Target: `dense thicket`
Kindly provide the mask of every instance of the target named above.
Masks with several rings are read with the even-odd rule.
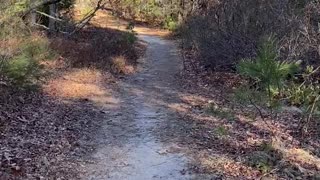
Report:
[[[159,26],[171,30],[177,29],[179,23],[183,21],[187,15],[191,13],[192,8],[195,6],[195,2],[191,1],[179,0],[162,0],[158,1],[154,0],[138,0],[134,1],[130,0],[114,0],[109,2],[110,3],[116,14],[125,18],[150,24],[151,25]]]
[[[183,29],[183,36],[185,40],[185,45],[196,49],[199,54],[199,59],[208,67],[215,70],[228,70],[233,69],[235,64],[242,59],[256,56],[257,47],[263,37],[267,36],[274,35],[279,42],[280,60],[297,60],[301,59],[306,64],[319,64],[319,39],[320,5],[319,1],[292,0],[275,0],[261,1],[249,0],[245,1],[237,0],[222,0],[220,1],[208,1],[204,7],[199,9],[186,19]]]
[[[156,25],[160,25],[171,30],[179,29],[184,41],[185,48],[192,48],[198,52],[198,58],[205,66],[213,70],[235,70],[235,66],[237,62],[244,58],[251,58],[256,56],[257,48],[262,38],[272,35],[279,41],[279,46],[280,60],[303,60],[304,64],[318,64],[320,56],[319,41],[320,2],[312,0],[266,0],[262,1],[250,0],[245,1],[237,0],[206,0],[202,1],[198,0],[193,1],[181,0],[162,0],[158,1],[152,0],[115,0],[109,2],[117,14],[123,17]]]

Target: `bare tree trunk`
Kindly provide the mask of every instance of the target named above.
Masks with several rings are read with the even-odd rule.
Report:
[[[178,24],[181,25],[183,23],[185,14],[184,15],[185,11],[185,4],[184,0],[180,0],[179,7],[180,5],[179,9],[178,18]]]
[[[30,14],[30,22],[31,26],[35,26],[37,22],[37,15],[35,11],[36,10],[32,10]]]
[[[50,4],[49,7],[49,15],[55,18],[57,17],[57,5],[55,4]],[[56,31],[57,29],[56,25],[56,21],[54,19],[50,18],[49,19],[49,23],[48,28],[49,26],[50,31]]]

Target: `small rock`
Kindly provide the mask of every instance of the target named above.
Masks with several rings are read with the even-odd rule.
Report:
[[[157,151],[158,154],[163,155],[167,154],[167,150],[161,150]]]
[[[284,109],[282,110],[293,113],[297,113],[301,114],[304,112],[302,110],[297,107],[293,106],[286,106],[281,108]]]

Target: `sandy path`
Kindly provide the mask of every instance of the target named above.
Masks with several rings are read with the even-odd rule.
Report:
[[[172,42],[155,36],[141,35],[138,37],[149,44],[144,58],[141,59],[142,65],[140,72],[120,83],[115,98],[118,103],[116,108],[109,108],[107,104],[105,108],[107,117],[97,137],[99,146],[92,157],[93,163],[86,167],[87,172],[83,179],[114,179],[118,180],[128,179],[132,180],[155,179],[190,179],[189,175],[186,175],[185,171],[188,160],[187,156],[180,152],[180,147],[173,143],[167,143],[159,140],[159,132],[164,125],[168,120],[176,118],[172,105],[179,103],[178,92],[176,89],[175,74],[180,71],[181,64],[176,45]]]

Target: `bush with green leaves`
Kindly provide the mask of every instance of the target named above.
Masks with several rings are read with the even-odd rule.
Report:
[[[315,69],[315,68],[311,66],[307,66],[302,74],[300,74],[300,79],[301,83],[291,82],[286,89],[285,94],[289,103],[293,105],[298,106],[310,105],[316,99],[320,92],[320,85],[317,79],[315,78],[319,75],[318,72],[320,67],[319,67]]]
[[[134,31],[129,31],[125,32],[124,36],[125,40],[128,44],[132,44],[136,42],[137,38],[137,37]]]
[[[166,18],[164,22],[164,28],[169,30],[172,31],[176,31],[178,28],[178,20],[172,17],[173,16],[170,16],[166,17]]]
[[[40,61],[45,60],[51,58],[53,54],[49,48],[47,40],[43,37],[32,36],[22,42],[16,45],[19,46],[11,56],[1,60],[2,64],[0,69],[0,73],[11,83],[15,85],[22,86],[26,86],[30,85],[35,84],[42,74],[43,67],[40,65]]]
[[[292,105],[297,106],[303,110],[305,119],[302,123],[301,127],[307,130],[312,117],[319,114],[320,104],[320,84],[313,76],[320,68],[315,69],[311,66],[307,66],[301,76],[303,80],[301,83],[301,78],[298,78],[298,72],[301,72],[300,62],[289,62],[279,61],[277,49],[278,50],[276,41],[271,35],[269,38],[265,39],[259,49],[255,59],[243,59],[238,65],[238,69],[239,73],[248,79],[248,83],[238,89],[236,95],[237,100],[242,102],[253,104],[263,117],[262,112],[259,108],[264,106],[269,108],[271,112],[283,104]]]
[[[299,62],[284,62],[278,61],[277,49],[276,40],[271,36],[264,41],[258,51],[256,59],[246,59],[241,61],[238,65],[238,71],[243,75],[249,78],[255,82],[252,82],[260,87],[267,91],[270,99],[277,95],[281,95],[283,89],[284,89],[287,79],[293,76],[299,69]]]
[[[39,63],[43,60],[50,59],[53,54],[49,47],[49,43],[47,37],[36,33],[32,27],[29,27],[24,18],[16,14],[18,14],[26,9],[30,6],[30,1],[25,0],[23,1],[9,1],[5,3],[0,2],[0,5],[3,5],[0,14],[2,17],[0,20],[0,78],[10,84],[23,87],[35,84],[42,74],[42,67]]]

